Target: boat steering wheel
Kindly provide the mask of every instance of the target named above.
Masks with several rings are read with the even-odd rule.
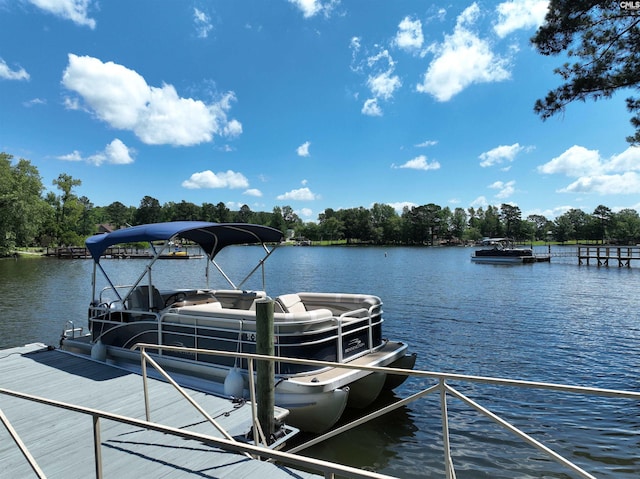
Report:
[[[168,306],[178,302],[184,301],[188,295],[184,292],[178,292],[172,294],[168,296],[164,303],[165,308]]]

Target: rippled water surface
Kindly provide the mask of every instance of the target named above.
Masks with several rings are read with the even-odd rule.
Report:
[[[471,263],[469,248],[416,248],[282,247],[267,261],[266,288],[271,296],[293,291],[332,291],[373,293],[384,299],[385,337],[406,340],[418,355],[417,369],[640,391],[640,300],[640,263],[630,269],[577,266],[577,259],[564,258],[531,265],[502,266]],[[640,405],[638,401],[567,395],[523,389],[457,383],[453,386],[599,478],[640,478]],[[84,323],[91,292],[89,260],[26,259],[0,261],[0,349],[37,341],[55,345],[66,320]],[[404,478],[444,477],[439,397],[429,396],[310,450],[316,456]],[[448,400],[453,460],[458,478],[560,478],[577,477],[453,397]],[[205,281],[203,260],[162,261],[154,271],[154,282],[160,286],[201,287]],[[224,250],[219,261],[235,279],[251,271],[247,258],[258,258],[260,250],[251,246]],[[106,270],[118,269],[117,282],[131,283],[144,265],[140,260],[103,260]],[[396,399],[418,391],[434,383],[424,380],[409,380],[395,394]],[[227,287],[213,273],[211,287]],[[249,281],[244,288],[262,289],[260,281]]]

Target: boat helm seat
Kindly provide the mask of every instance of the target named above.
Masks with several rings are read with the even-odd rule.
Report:
[[[275,301],[282,308],[282,312],[287,313],[297,313],[306,312],[307,310],[299,295],[294,293],[295,294],[287,294],[278,296]]]
[[[128,301],[128,309],[132,310],[153,311],[159,311],[164,308],[164,301],[158,289],[152,286],[152,304],[149,304],[149,286],[143,285],[135,288],[129,296]]]

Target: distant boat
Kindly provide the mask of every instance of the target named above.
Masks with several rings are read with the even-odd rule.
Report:
[[[476,250],[471,257],[472,261],[479,263],[510,264],[527,263],[532,263],[540,260],[534,254],[532,248],[515,248],[513,240],[506,238],[489,238],[483,241],[483,245],[488,246],[484,248]]]
[[[205,256],[201,254],[192,254],[185,250],[178,250],[180,251],[175,251],[165,254],[160,255],[158,259],[200,259]],[[153,256],[149,256],[150,259]]]

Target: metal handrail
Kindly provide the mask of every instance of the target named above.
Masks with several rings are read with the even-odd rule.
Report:
[[[210,446],[217,447],[227,451],[246,454],[320,472],[328,479],[337,475],[351,479],[395,479],[391,476],[362,470],[348,466],[276,450],[230,440],[147,421],[111,413],[96,409],[81,406],[6,389],[0,387],[0,393],[20,399],[38,403],[77,413],[92,416],[93,428],[96,478],[103,479],[100,449],[101,445],[100,426],[100,418],[144,429],[176,436],[183,439],[199,441]]]
[[[447,373],[424,370],[415,370],[377,366],[355,365],[348,363],[341,363],[325,361],[265,355],[260,354],[203,349],[145,343],[138,343],[131,347],[132,350],[142,348],[170,350],[176,352],[183,352],[214,355],[218,356],[283,362],[331,368],[354,369],[358,370],[416,377],[491,384],[504,386],[531,387],[543,389],[578,393],[640,400],[640,392],[628,391],[551,383],[470,375],[455,373]]]
[[[300,364],[384,373],[388,374],[435,379],[438,383],[408,397],[331,431],[291,449],[289,453],[295,453],[349,430],[434,392],[440,392],[444,450],[445,471],[447,479],[455,479],[455,471],[450,449],[447,404],[446,400],[447,394],[457,398],[468,404],[529,444],[543,452],[552,459],[586,479],[595,479],[595,477],[500,417],[467,397],[446,383],[449,381],[457,381],[524,388],[530,388],[561,392],[609,397],[640,400],[640,392],[628,391],[540,382],[427,371],[413,370],[386,367],[355,365],[340,363],[244,353],[197,349],[172,346],[162,346],[139,343],[133,348],[151,348],[178,351],[184,351],[230,357],[237,357],[249,360],[283,361]]]
[[[221,433],[227,440],[235,441],[222,426],[221,426],[194,400],[190,397],[182,387],[175,382],[158,363],[151,358],[143,347],[141,351],[144,395],[145,403],[145,416],[147,421],[151,421],[151,416],[148,389],[148,382],[146,370],[146,364],[150,363],[181,395]]]
[[[13,427],[6,416],[0,408],[0,420],[3,424],[9,433],[9,434],[14,441],[16,445],[20,450],[23,455],[38,478],[46,478],[44,473],[37,463],[35,459],[31,454],[24,443],[19,436],[17,432]]]

